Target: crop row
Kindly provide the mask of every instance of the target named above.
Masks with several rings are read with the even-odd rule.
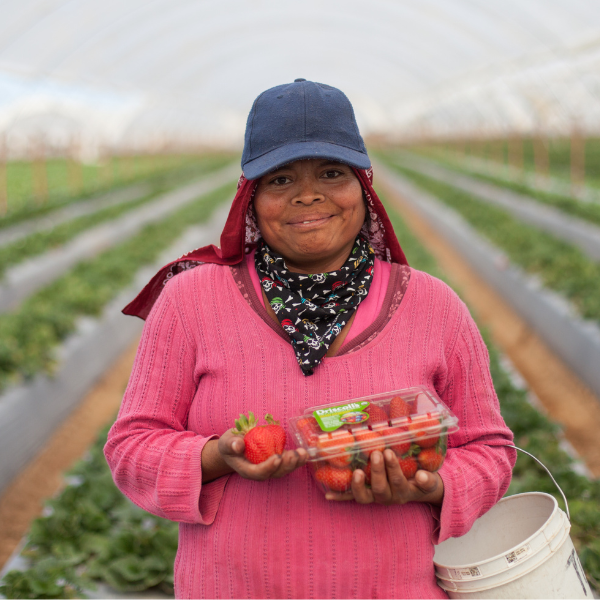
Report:
[[[524,181],[500,177],[491,173],[486,173],[470,168],[468,162],[446,159],[440,155],[436,154],[434,159],[457,171],[489,183],[526,195],[539,202],[559,209],[566,213],[596,224],[600,224],[600,202],[586,202],[570,196],[551,191],[544,190],[530,186]]]
[[[545,286],[563,295],[571,301],[584,318],[600,321],[600,264],[588,258],[577,248],[533,227],[524,224],[501,209],[482,202],[472,195],[394,163],[393,167],[462,215],[471,225],[495,245],[503,250],[510,260],[519,265],[527,272],[537,275]]]
[[[541,151],[540,144],[544,145],[547,158],[547,168],[550,173],[565,180],[571,179],[572,151],[572,140],[563,138],[531,139],[522,139],[492,139],[475,141],[464,143],[455,142],[450,144],[453,149],[458,151],[466,157],[475,157],[479,159],[495,163],[499,166],[517,162],[524,172],[534,172],[536,168],[536,144]],[[585,138],[580,141],[581,151],[584,156],[586,178],[597,184],[600,180],[600,138]],[[432,153],[432,146],[418,148],[423,152]]]
[[[192,156],[181,156],[161,157],[159,162],[156,157],[137,157],[138,168],[133,168],[137,160],[130,156],[131,169],[123,170],[118,167],[119,162],[116,157],[112,159],[112,170],[108,169],[110,177],[101,177],[99,173],[107,168],[100,165],[83,165],[83,175],[82,184],[78,190],[69,189],[62,182],[67,163],[62,159],[48,161],[45,166],[48,178],[48,189],[53,191],[45,200],[35,199],[31,173],[32,163],[7,163],[6,172],[8,188],[8,206],[6,212],[0,218],[0,229],[25,220],[51,212],[57,208],[88,198],[92,195],[121,187],[136,181],[146,181],[154,185],[173,186],[182,177],[188,179],[197,173],[198,165],[202,164],[209,168],[216,168],[232,160],[230,155],[212,154],[204,157]]]
[[[139,268],[153,262],[161,251],[176,239],[189,225],[205,221],[216,205],[232,195],[234,189],[233,184],[228,184],[188,205],[165,218],[161,222],[148,225],[140,233],[94,258],[80,263],[72,270],[35,294],[22,303],[17,310],[0,316],[0,389],[33,376],[39,372],[50,372],[55,362],[55,349],[75,328],[79,317],[98,315],[105,304],[130,282]]]
[[[206,162],[199,160],[193,170],[188,169],[183,172],[178,172],[176,178],[173,172],[164,177],[154,179],[151,192],[135,200],[107,207],[87,215],[75,218],[50,229],[33,233],[0,249],[0,280],[7,269],[26,259],[43,253],[66,243],[82,232],[101,223],[114,219],[153,199],[176,186],[179,187],[190,179],[209,172],[223,165],[225,161],[216,161],[212,158]]]
[[[82,590],[92,587],[95,582],[103,582],[122,592],[137,591],[157,586],[164,591],[172,591],[172,567],[177,546],[177,524],[151,516],[128,502],[115,488],[102,454],[102,447],[107,433],[103,433],[85,459],[79,463],[71,473],[72,482],[54,499],[48,503],[47,515],[36,520],[31,528],[24,553],[32,563],[28,571],[10,571],[0,585],[0,592],[8,597],[33,598],[58,598],[81,597]],[[501,366],[498,352],[483,331],[488,346],[492,375],[504,418],[515,434],[515,444],[534,454],[552,469],[554,475],[569,497],[572,520],[572,535],[590,582],[600,591],[600,513],[597,509],[600,499],[600,482],[592,482],[573,471],[574,460],[560,448],[560,430],[527,402],[527,391],[516,387]],[[411,265],[441,278],[442,274],[434,259],[416,239],[398,214],[388,206],[391,220]],[[519,455],[509,494],[525,491],[543,491],[560,497],[546,473],[530,458]]]
[[[480,327],[489,350],[491,374],[500,403],[502,415],[515,436],[515,444],[538,457],[551,471],[568,498],[572,525],[571,535],[577,548],[590,583],[600,592],[600,512],[597,508],[600,504],[600,481],[591,481],[574,470],[574,459],[561,448],[560,428],[530,404],[527,399],[527,391],[516,386],[509,375],[501,365],[499,352],[485,328]],[[562,499],[546,472],[530,458],[519,453],[508,495],[530,491],[541,491],[554,495],[561,504]],[[428,272],[452,285],[446,278],[433,258],[416,239],[395,210],[388,206],[389,215],[397,235],[412,267]],[[455,289],[460,296],[460,289]]]

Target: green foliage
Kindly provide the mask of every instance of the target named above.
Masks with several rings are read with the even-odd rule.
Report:
[[[459,213],[476,229],[507,254],[510,259],[530,273],[538,275],[545,286],[564,295],[574,304],[584,318],[600,320],[600,264],[586,257],[579,249],[529,225],[524,224],[501,209],[481,201],[467,193],[403,167],[395,166],[398,170]]]
[[[0,229],[31,218],[48,214],[56,209],[101,193],[110,191],[138,181],[150,182],[154,189],[165,189],[179,184],[182,180],[186,180],[225,165],[233,159],[231,154],[212,154],[203,156],[186,156],[134,157],[132,164],[136,161],[140,166],[125,173],[119,158],[113,157],[111,168],[112,175],[104,180],[99,172],[106,169],[100,165],[88,165],[84,167],[84,176],[81,191],[75,194],[66,184],[66,162],[62,159],[52,160],[47,163],[49,197],[42,202],[33,198],[32,177],[32,163],[14,162],[7,164],[8,196],[8,211],[0,217]]]
[[[489,183],[512,190],[516,192],[530,197],[535,200],[561,210],[566,213],[579,218],[596,224],[600,224],[600,203],[585,202],[569,196],[565,196],[561,194],[533,188],[523,182],[511,180],[492,175],[479,172],[469,168],[467,164],[453,160],[444,160],[436,155],[435,159],[443,162],[445,166],[449,167],[457,171]]]
[[[30,257],[35,256],[64,244],[85,230],[106,221],[114,219],[127,212],[146,203],[175,186],[179,186],[192,176],[197,177],[200,173],[209,172],[215,168],[222,166],[221,161],[205,160],[200,168],[179,172],[176,178],[171,176],[156,178],[152,183],[152,192],[134,201],[105,208],[91,214],[76,218],[57,226],[50,230],[35,233],[19,240],[12,244],[0,248],[0,278],[8,268]]]
[[[155,261],[160,252],[167,247],[191,224],[205,221],[217,204],[232,196],[235,188],[233,184],[229,184],[180,209],[159,223],[150,224],[135,236],[92,259],[81,263],[68,273],[26,300],[15,312],[0,315],[0,389],[12,382],[31,377],[42,371],[51,372],[55,359],[55,349],[66,336],[74,331],[79,317],[98,315],[106,303],[131,282],[139,268]]]
[[[81,597],[81,589],[90,589],[95,582],[103,582],[122,592],[143,590],[157,585],[165,592],[172,593],[173,579],[172,571],[177,545],[177,524],[150,515],[131,504],[115,487],[102,453],[106,435],[105,431],[83,461],[79,462],[70,473],[71,483],[54,499],[49,502],[49,514],[36,520],[32,526],[24,553],[31,563],[31,568],[22,572],[10,571],[0,583],[0,593],[10,598],[66,598]],[[573,471],[573,461],[560,447],[560,429],[528,403],[526,391],[517,388],[501,365],[497,351],[483,330],[489,350],[491,371],[505,421],[515,434],[515,444],[533,453],[549,467],[569,498],[572,521],[572,535],[589,581],[600,591],[600,482],[592,482]],[[395,210],[388,205],[389,215],[411,266],[440,277],[441,272],[435,260],[418,241]],[[525,491],[546,491],[562,501],[547,474],[527,456],[519,454],[509,494]]]
[[[492,343],[488,332],[483,328],[482,333],[490,355],[490,369],[505,422],[515,435],[515,445],[533,454],[548,467],[568,498],[572,525],[571,534],[589,580],[600,592],[600,481],[592,481],[574,471],[574,461],[560,446],[560,428],[527,402],[527,391],[515,387],[506,371],[502,368],[498,351]],[[562,505],[562,497],[545,471],[534,461],[526,455],[519,453],[508,495],[531,491],[541,491],[554,495]],[[435,260],[423,247],[410,231],[399,215],[391,206],[387,205],[387,210],[402,247],[411,266],[440,278],[440,270]]]
[[[487,140],[471,140],[464,144],[448,144],[445,148],[457,150],[459,145],[466,155],[495,162],[499,165],[507,163],[510,153],[508,146],[511,142],[506,139],[489,139]],[[559,138],[547,138],[545,142],[548,155],[548,169],[552,176],[568,182],[571,177],[571,139]],[[585,141],[585,175],[586,183],[597,186],[600,182],[600,138],[592,138],[588,137]],[[524,172],[535,173],[535,153],[533,140],[525,138],[519,141],[513,140],[521,145]],[[443,153],[440,144],[414,147],[410,149],[432,157],[438,158],[443,155],[448,158],[448,153]]]
[[[9,598],[71,598],[82,597],[82,590],[93,588],[95,582],[101,581],[121,592],[135,592],[158,586],[166,593],[173,594],[173,565],[178,543],[178,524],[151,515],[131,503],[115,486],[103,454],[107,431],[103,431],[86,458],[78,463],[70,473],[71,482],[58,496],[47,503],[47,516],[40,517],[33,522],[23,554],[32,566],[25,571],[10,571],[0,584],[0,593]]]

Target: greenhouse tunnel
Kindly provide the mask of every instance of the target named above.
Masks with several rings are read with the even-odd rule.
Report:
[[[0,10],[0,597],[113,597],[128,592],[144,597],[172,597],[177,525],[134,508],[115,488],[101,451],[109,426],[115,421],[144,323],[120,313],[159,267],[195,248],[218,242],[238,181],[246,120],[254,99],[266,89],[301,78],[338,87],[350,98],[374,168],[374,186],[383,201],[411,266],[446,281],[468,306],[484,336],[503,417],[515,435],[515,444],[533,453],[548,466],[570,501],[571,535],[591,587],[600,594],[600,284],[600,5],[592,0],[405,0],[276,2],[272,0],[4,0]],[[520,455],[508,494],[541,491],[563,498],[535,461]]]

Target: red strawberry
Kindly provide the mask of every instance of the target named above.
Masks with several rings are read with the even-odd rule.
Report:
[[[337,467],[345,467],[351,463],[355,449],[355,440],[351,433],[345,430],[344,430],[319,435],[317,442],[319,453],[322,457],[327,459],[330,464]],[[332,456],[338,454],[338,456]]]
[[[285,446],[286,438],[286,434],[283,428],[279,425],[279,421],[275,420],[272,415],[267,413],[265,416],[265,420],[267,421],[266,430],[272,435],[273,439],[275,454],[282,454]]]
[[[441,466],[445,457],[436,450],[437,449],[431,448],[426,448],[421,451],[418,456],[418,461],[421,468],[428,471],[433,472],[437,471]]]
[[[389,408],[390,412],[390,418],[393,419],[407,417],[411,414],[411,409],[410,405],[405,402],[400,396],[395,396],[390,402]]]
[[[438,441],[441,428],[439,420],[435,418],[431,418],[423,421],[414,421],[408,424],[409,430],[413,431],[413,437],[415,442],[422,448],[430,448],[436,445]]]
[[[414,477],[418,469],[417,461],[411,456],[408,456],[403,458],[399,458],[399,464],[404,475],[408,479]]]
[[[360,468],[365,472],[365,484],[370,486],[371,482],[371,465],[370,460],[365,466]]]
[[[309,447],[317,445],[318,436],[321,430],[315,418],[311,416],[300,418],[296,423],[296,427]]]
[[[235,421],[237,427],[232,430],[234,434],[240,435],[244,435],[245,451],[245,458],[255,465],[265,461],[271,456],[275,454],[281,454],[285,445],[285,432],[278,422],[274,421],[271,415],[266,415],[268,425],[259,426],[252,412],[249,412],[247,417],[242,413],[239,419]]]
[[[359,449],[370,458],[371,453],[376,450],[383,452],[385,449],[385,442],[382,438],[379,433],[367,429],[365,430],[354,431],[354,436],[357,442]]]
[[[331,465],[326,464],[318,468],[315,473],[316,480],[332,491],[339,492],[347,491],[351,487],[352,471],[349,467],[341,468],[337,468]]]
[[[386,423],[388,420],[388,416],[384,409],[378,405],[372,404],[363,411],[369,414],[369,418],[368,423],[374,425],[377,423]]]
[[[395,436],[401,439],[406,438],[402,441],[395,441],[388,444],[390,448],[399,456],[406,454],[409,450],[411,445],[410,439],[406,439],[408,430],[408,427],[393,427],[385,430],[385,436]]]

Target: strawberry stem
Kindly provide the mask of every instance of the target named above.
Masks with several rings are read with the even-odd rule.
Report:
[[[238,435],[244,435],[257,425],[257,422],[253,413],[254,412],[249,411],[247,418],[244,414],[240,414],[240,418],[235,420],[235,427],[231,430],[233,434]]]

